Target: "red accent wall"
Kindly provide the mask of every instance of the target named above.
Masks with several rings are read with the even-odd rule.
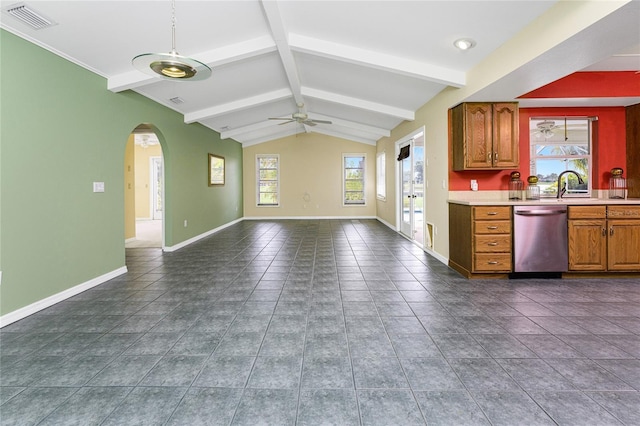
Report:
[[[634,71],[616,71],[614,72],[576,72],[539,88],[519,97],[522,98],[577,98],[620,97],[633,97],[640,96],[640,74]]]
[[[519,113],[519,127],[520,165],[519,169],[524,181],[529,174],[530,153],[529,148],[529,118],[534,117],[595,116],[599,118],[594,124],[594,134],[592,159],[593,163],[593,172],[590,178],[594,189],[608,189],[609,170],[614,167],[626,167],[626,148],[625,107],[605,107],[563,108],[520,108]],[[449,189],[453,191],[464,190],[470,190],[470,179],[478,180],[479,190],[506,190],[508,186],[509,176],[512,170],[488,171],[466,171],[460,172],[452,171],[450,166],[449,179]]]

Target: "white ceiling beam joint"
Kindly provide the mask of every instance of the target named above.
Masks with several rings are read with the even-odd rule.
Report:
[[[306,87],[302,87],[302,95],[334,103],[348,105],[355,108],[366,110],[403,119],[405,120],[412,121],[415,119],[415,114],[413,111],[365,100],[316,89]]]
[[[251,108],[291,97],[291,93],[289,89],[282,89],[270,92],[251,97],[238,100],[185,114],[184,118],[184,122],[188,124],[191,123],[204,120],[218,116]]]
[[[289,41],[290,50],[358,65],[362,65],[393,73],[456,87],[463,87],[466,83],[466,73],[451,69],[406,58],[385,54],[378,52],[304,36],[297,34],[289,34]]]
[[[304,104],[301,92],[301,86],[295,62],[290,48],[287,34],[282,17],[280,13],[277,1],[269,0],[262,0],[261,3],[276,46],[286,75],[296,104]]]
[[[276,46],[270,37],[264,36],[211,50],[192,55],[191,56],[208,65],[212,68],[254,57],[276,51]],[[124,73],[118,74],[108,78],[107,83],[108,90],[117,93],[129,89],[133,89],[161,81],[160,79],[143,73],[132,68],[132,70]]]

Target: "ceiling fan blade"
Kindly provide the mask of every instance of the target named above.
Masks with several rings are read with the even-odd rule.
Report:
[[[302,124],[312,126],[316,126],[316,123],[312,120],[305,120],[301,122]]]
[[[288,120],[278,124],[279,125],[283,125],[288,124],[295,121],[296,120],[292,120],[290,119]]]
[[[315,123],[324,124],[332,124],[332,122],[327,120],[322,120],[312,119],[308,121],[311,121]]]
[[[272,117],[274,118],[269,118],[269,120],[283,120],[292,121],[292,119],[290,118]]]

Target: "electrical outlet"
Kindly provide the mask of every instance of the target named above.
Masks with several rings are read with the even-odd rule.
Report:
[[[186,219],[184,221],[184,227],[186,228],[188,225],[188,223]]]

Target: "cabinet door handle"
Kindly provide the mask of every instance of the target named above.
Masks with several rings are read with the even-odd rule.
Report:
[[[604,226],[602,229],[602,236],[605,237],[606,237],[606,229]]]
[[[489,246],[498,246],[498,242],[490,242],[486,244]]]
[[[614,234],[614,229],[612,225],[610,228],[610,236],[613,236]]]
[[[498,229],[498,226],[487,226],[487,229],[491,230],[495,230]]]
[[[492,160],[492,154],[490,151],[487,155],[488,161],[491,162]]]
[[[497,164],[498,160],[498,154],[496,151],[494,154],[494,162],[496,162]]]

